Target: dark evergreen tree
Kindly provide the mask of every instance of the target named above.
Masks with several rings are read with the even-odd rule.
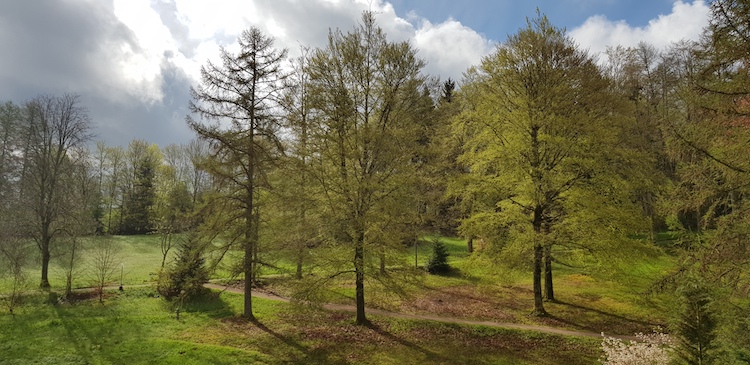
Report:
[[[134,171],[132,188],[124,203],[124,212],[123,223],[121,229],[121,234],[145,234],[151,232],[151,208],[154,204],[155,198],[155,194],[154,183],[156,171],[156,161],[150,153],[145,153],[138,159],[137,164],[133,167]]]
[[[161,295],[170,300],[179,297],[187,299],[193,298],[205,292],[204,283],[208,282],[209,275],[205,265],[204,250],[205,252],[205,245],[196,234],[189,234],[178,246],[177,255],[173,264],[160,274],[157,289]]]
[[[441,240],[437,240],[433,247],[433,251],[432,256],[429,261],[427,265],[427,271],[432,274],[442,274],[446,273],[450,271],[450,267],[448,263],[448,257],[449,255],[445,246]]]
[[[679,340],[677,353],[686,364],[695,365],[711,364],[713,359],[712,352],[716,348],[717,324],[716,314],[712,307],[712,299],[708,290],[704,286],[692,284],[682,289],[682,309],[675,330],[677,336]]]

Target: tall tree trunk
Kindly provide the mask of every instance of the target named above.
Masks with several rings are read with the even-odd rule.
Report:
[[[359,325],[363,325],[368,323],[365,314],[364,278],[364,232],[359,232],[356,238],[354,260],[355,271],[356,279],[355,277],[356,297],[356,323]]]
[[[303,273],[303,252],[304,248],[300,247],[298,252],[296,266],[296,273],[295,277],[299,280],[302,279]]]
[[[543,249],[544,261],[544,296],[547,301],[552,302],[556,301],[554,296],[553,281],[552,268],[552,264],[551,245],[545,245]]]
[[[473,236],[470,236],[467,241],[467,249],[468,253],[472,253],[474,252],[474,248],[473,244],[474,238]]]
[[[541,285],[542,274],[543,248],[541,244],[536,243],[534,249],[533,278],[534,304],[534,309],[532,314],[536,316],[545,316],[547,313],[543,306],[542,283]]]
[[[43,237],[41,246],[42,262],[41,279],[40,288],[45,290],[50,288],[50,284],[48,278],[49,265],[51,257],[49,248],[50,244],[50,237]]]
[[[542,218],[543,208],[540,206],[536,206],[534,210],[533,218],[532,222],[535,234],[534,241],[533,280],[534,304],[534,309],[532,314],[536,316],[545,316],[547,313],[543,305],[542,280],[543,253],[544,249],[542,243]]]
[[[243,263],[243,271],[245,276],[244,291],[244,299],[243,316],[250,320],[254,320],[254,317],[252,309],[252,287],[253,265],[253,254],[255,250],[254,231],[254,220],[252,206],[252,191],[249,195],[249,202],[246,202],[248,206],[245,213],[245,249]]]

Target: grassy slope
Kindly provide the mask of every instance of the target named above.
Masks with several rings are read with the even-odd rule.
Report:
[[[105,306],[89,305],[49,307],[38,304],[27,305],[17,317],[0,315],[0,365],[5,353],[39,363],[49,363],[43,356],[60,359],[60,363],[109,363],[121,358],[130,363],[169,362],[206,363],[204,356],[226,358],[228,362],[267,363],[281,359],[301,363],[332,363],[361,359],[375,363],[434,362],[445,361],[485,363],[536,363],[547,357],[570,360],[577,351],[558,356],[557,348],[580,348],[580,363],[589,363],[596,358],[596,341],[569,339],[516,332],[379,319],[375,328],[364,329],[350,325],[351,314],[297,313],[260,300],[258,310],[266,329],[259,332],[257,327],[230,319],[238,311],[241,298],[229,294],[178,322],[172,319],[159,300],[146,297],[146,288],[133,295],[129,292]],[[528,316],[532,303],[531,282],[529,273],[507,269],[480,257],[467,255],[464,240],[444,239],[450,255],[450,264],[458,269],[450,276],[406,275],[399,283],[397,270],[383,281],[369,279],[366,292],[368,306],[413,313],[427,313],[463,318],[549,325],[568,328],[628,335],[640,331],[649,332],[655,325],[663,324],[666,305],[658,296],[643,296],[652,279],[671,267],[671,258],[663,255],[643,260],[632,266],[627,275],[609,278],[563,267],[555,267],[555,285],[559,303],[546,303],[551,318],[538,319]],[[150,283],[162,260],[157,236],[113,237],[120,246],[126,284]],[[353,303],[353,279],[342,274],[323,298],[327,301]],[[269,278],[270,288],[282,292],[291,289],[283,277]],[[431,243],[422,243],[419,248],[419,264],[424,265],[431,253]],[[62,271],[52,268],[52,288],[63,288]],[[414,263],[413,248],[403,252],[402,262]],[[81,272],[74,286],[87,286],[89,282],[85,272]],[[355,335],[362,340],[349,341],[339,333]],[[371,341],[389,344],[383,349],[370,345]],[[33,270],[31,284],[37,284],[38,272]],[[481,351],[460,350],[472,346],[479,347]],[[114,348],[102,354],[101,346]],[[270,313],[264,323],[264,311]],[[279,266],[293,266],[282,261]],[[59,345],[68,350],[58,352]]]
[[[0,364],[103,364],[116,363],[139,364],[233,364],[238,363],[291,364],[467,364],[594,364],[598,356],[598,341],[485,328],[376,318],[372,327],[352,326],[349,314],[323,311],[276,302],[255,300],[258,323],[250,323],[235,317],[241,306],[241,296],[227,293],[212,296],[187,308],[178,322],[162,299],[154,298],[149,289],[141,288],[113,294],[102,305],[92,299],[73,304],[46,305],[40,296],[30,299],[17,315],[0,314]]]

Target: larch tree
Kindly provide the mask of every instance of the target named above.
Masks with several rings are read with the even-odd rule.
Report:
[[[31,211],[28,231],[39,249],[42,262],[40,288],[50,288],[48,273],[52,250],[57,238],[61,235],[64,229],[65,217],[72,213],[66,203],[66,196],[70,181],[69,174],[74,161],[72,151],[83,147],[90,137],[91,123],[86,109],[80,105],[79,95],[65,94],[61,96],[41,95],[26,104],[25,111],[26,145],[24,149],[24,165],[22,199]]]
[[[280,146],[278,135],[279,123],[277,106],[285,75],[281,65],[288,52],[274,48],[274,40],[261,32],[258,28],[253,27],[244,31],[238,39],[239,50],[236,54],[221,48],[221,65],[216,65],[211,62],[201,68],[201,85],[191,89],[192,99],[189,106],[192,114],[187,117],[188,125],[202,138],[210,142],[212,148],[210,161],[204,166],[222,186],[217,203],[227,207],[230,221],[242,222],[242,226],[237,231],[244,252],[243,269],[245,277],[244,300],[244,317],[253,319],[252,306],[252,278],[256,264],[253,259],[257,254],[257,212],[256,201],[264,174],[265,162],[275,154],[272,150]]]
[[[302,48],[302,55],[293,61],[292,68],[281,103],[285,113],[285,126],[290,135],[284,168],[278,170],[277,187],[274,198],[278,199],[277,220],[285,227],[286,235],[278,235],[285,243],[282,248],[289,252],[295,263],[295,277],[302,280],[304,266],[310,259],[309,251],[319,244],[317,214],[315,207],[316,191],[309,171],[313,151],[309,144],[314,115],[311,105],[310,78],[309,68],[310,48]]]
[[[365,288],[366,264],[371,258],[383,262],[386,242],[379,227],[386,227],[389,220],[397,220],[397,216],[404,211],[403,202],[410,200],[407,193],[413,173],[412,159],[416,136],[415,113],[423,79],[420,73],[425,63],[416,56],[416,52],[407,42],[389,42],[381,28],[377,27],[374,13],[364,12],[359,26],[346,34],[338,30],[330,32],[328,46],[314,51],[309,64],[312,105],[316,113],[315,124],[310,139],[310,146],[314,149],[311,173],[322,193],[322,216],[327,223],[328,241],[351,252],[351,266],[355,279],[356,323],[367,324],[365,313]]]
[[[533,273],[534,315],[546,315],[543,299],[554,300],[552,277],[553,248],[560,247],[559,254],[572,250],[590,250],[594,242],[582,242],[581,231],[621,225],[635,221],[616,209],[628,205],[628,183],[621,177],[629,156],[617,148],[621,130],[607,81],[591,57],[585,52],[578,49],[564,31],[551,25],[546,17],[541,15],[497,47],[494,53],[484,58],[480,66],[469,71],[461,93],[464,109],[454,123],[455,133],[465,138],[463,154],[458,159],[469,171],[463,179],[463,200],[472,203],[471,216],[462,223],[462,230],[503,240],[507,250],[514,250],[530,260]]]

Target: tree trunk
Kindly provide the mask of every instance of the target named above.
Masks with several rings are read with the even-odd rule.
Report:
[[[355,265],[356,307],[356,324],[360,325],[364,325],[368,323],[365,314],[364,278],[365,277],[364,270],[364,233],[360,232],[358,235],[355,244],[354,267]]]
[[[542,275],[543,248],[540,244],[536,243],[534,249],[533,279],[534,303],[534,309],[532,314],[536,316],[545,316],[547,313],[543,305],[542,287],[541,283]]]
[[[474,251],[473,243],[474,237],[472,236],[468,238],[467,243],[467,249],[468,253],[473,253]]]
[[[246,226],[245,229],[245,249],[243,263],[243,269],[245,277],[244,290],[244,299],[243,316],[250,320],[254,320],[254,316],[252,310],[252,287],[253,265],[253,255],[255,248],[253,226],[254,220],[252,206],[252,198],[250,199],[249,206],[245,213]],[[252,192],[250,195],[252,197]]]
[[[547,302],[556,302],[554,295],[553,285],[552,264],[551,247],[550,245],[546,245],[543,250],[544,260],[544,290],[545,288],[544,296]]]
[[[296,266],[296,279],[300,280],[301,278],[302,280],[303,270],[303,260],[304,248],[300,247],[298,252]]]
[[[380,260],[380,266],[379,268],[380,274],[385,274],[386,272],[386,263],[385,254],[383,253],[381,253],[379,258]]]
[[[48,277],[49,265],[51,257],[50,252],[50,245],[51,237],[47,237],[46,235],[42,237],[41,251],[42,257],[42,264],[41,279],[40,288],[46,290],[50,288]]]
[[[536,206],[534,210],[532,222],[535,234],[534,241],[533,280],[534,302],[534,309],[532,314],[536,316],[546,316],[547,313],[543,306],[542,279],[543,254],[544,248],[541,241],[542,237],[543,209],[541,206]]]

